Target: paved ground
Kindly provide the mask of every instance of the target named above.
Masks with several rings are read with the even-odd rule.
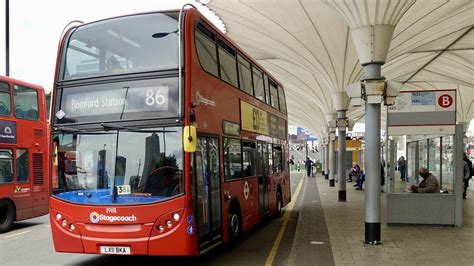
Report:
[[[356,191],[348,184],[347,189],[347,203],[341,203],[337,201],[337,188],[329,188],[328,181],[318,176],[317,180],[319,193],[322,194],[322,204],[332,247],[332,251],[336,265],[474,265],[474,228],[473,224],[474,214],[474,190],[471,185],[468,195],[468,199],[464,201],[464,227],[460,228],[448,227],[406,226],[386,226],[386,209],[385,194],[381,193],[382,205],[381,217],[382,221],[382,246],[368,246],[364,245],[365,199],[365,191]]]

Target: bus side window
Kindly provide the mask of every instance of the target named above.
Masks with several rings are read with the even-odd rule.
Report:
[[[271,174],[274,172],[273,161],[273,153],[272,144],[270,143],[267,144],[268,150],[268,173]]]
[[[0,149],[0,184],[3,183],[12,183],[13,181],[13,153],[11,149]]]
[[[38,120],[39,116],[38,107],[38,98],[37,91],[32,89],[17,85],[14,85],[14,97],[15,117],[23,119],[34,120]]]
[[[260,100],[264,102],[265,102],[265,90],[264,86],[263,75],[261,71],[254,67],[252,67],[253,73],[253,84],[255,92],[255,97]]]
[[[225,180],[237,179],[242,177],[242,164],[241,147],[240,140],[236,139],[228,138],[224,138],[224,147],[223,145],[224,152],[224,168]]]
[[[12,112],[10,100],[10,85],[7,84],[9,83],[4,82],[0,82],[0,115],[9,116],[11,116]]]
[[[29,172],[28,155],[28,151],[25,149],[17,149],[16,152],[16,169],[17,181],[20,182],[28,182],[29,180]]]
[[[255,176],[256,174],[256,168],[255,151],[256,147],[255,143],[248,141],[242,141],[242,146],[243,154],[242,152],[243,161],[244,177]]]
[[[198,57],[200,63],[202,68],[207,72],[217,77],[218,77],[218,71],[217,56],[215,38],[215,34],[206,27],[201,23],[198,23],[196,27],[195,34],[195,45]]]

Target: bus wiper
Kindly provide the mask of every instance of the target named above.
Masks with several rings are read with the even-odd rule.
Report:
[[[71,133],[75,133],[84,132],[84,130],[79,129],[71,127],[62,126],[58,126],[58,127],[53,128],[53,131],[66,132]]]
[[[125,130],[132,132],[147,133],[175,133],[178,131],[174,130],[170,131],[166,130],[162,130],[146,129],[140,129],[123,126],[118,125],[109,123],[106,123],[102,122],[101,125],[103,128],[107,130],[107,129],[120,130],[120,129]]]
[[[116,130],[120,129],[133,130],[132,128],[122,126],[114,124],[106,123],[102,122],[100,125],[106,130],[110,129],[114,129]]]

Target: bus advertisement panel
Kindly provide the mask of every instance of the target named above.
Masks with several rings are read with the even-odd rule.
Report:
[[[288,153],[286,135],[287,120],[285,99],[282,87],[233,43],[222,35],[195,9],[187,9],[183,13],[181,26],[178,11],[139,14],[112,18],[70,28],[61,40],[52,103],[51,165],[52,169],[50,216],[55,250],[61,252],[138,255],[185,256],[199,255],[224,242],[236,240],[241,233],[268,216],[279,214],[281,210],[290,200],[289,174],[287,164]],[[249,130],[246,115],[240,113],[240,104],[248,104],[266,116],[267,131]],[[243,66],[237,69],[238,61]]]
[[[0,75],[0,233],[9,231],[15,222],[48,214],[48,206],[49,176],[47,160],[48,156],[47,130],[45,104],[45,95],[42,87]]]

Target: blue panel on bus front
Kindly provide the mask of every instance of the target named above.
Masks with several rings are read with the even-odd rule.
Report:
[[[93,189],[89,190],[82,190],[65,192],[56,194],[56,196],[62,199],[77,203],[95,204],[117,204],[140,203],[147,203],[161,201],[167,198],[162,196],[151,196],[138,194],[122,195],[118,195],[114,203],[112,201],[112,194],[111,189]]]

